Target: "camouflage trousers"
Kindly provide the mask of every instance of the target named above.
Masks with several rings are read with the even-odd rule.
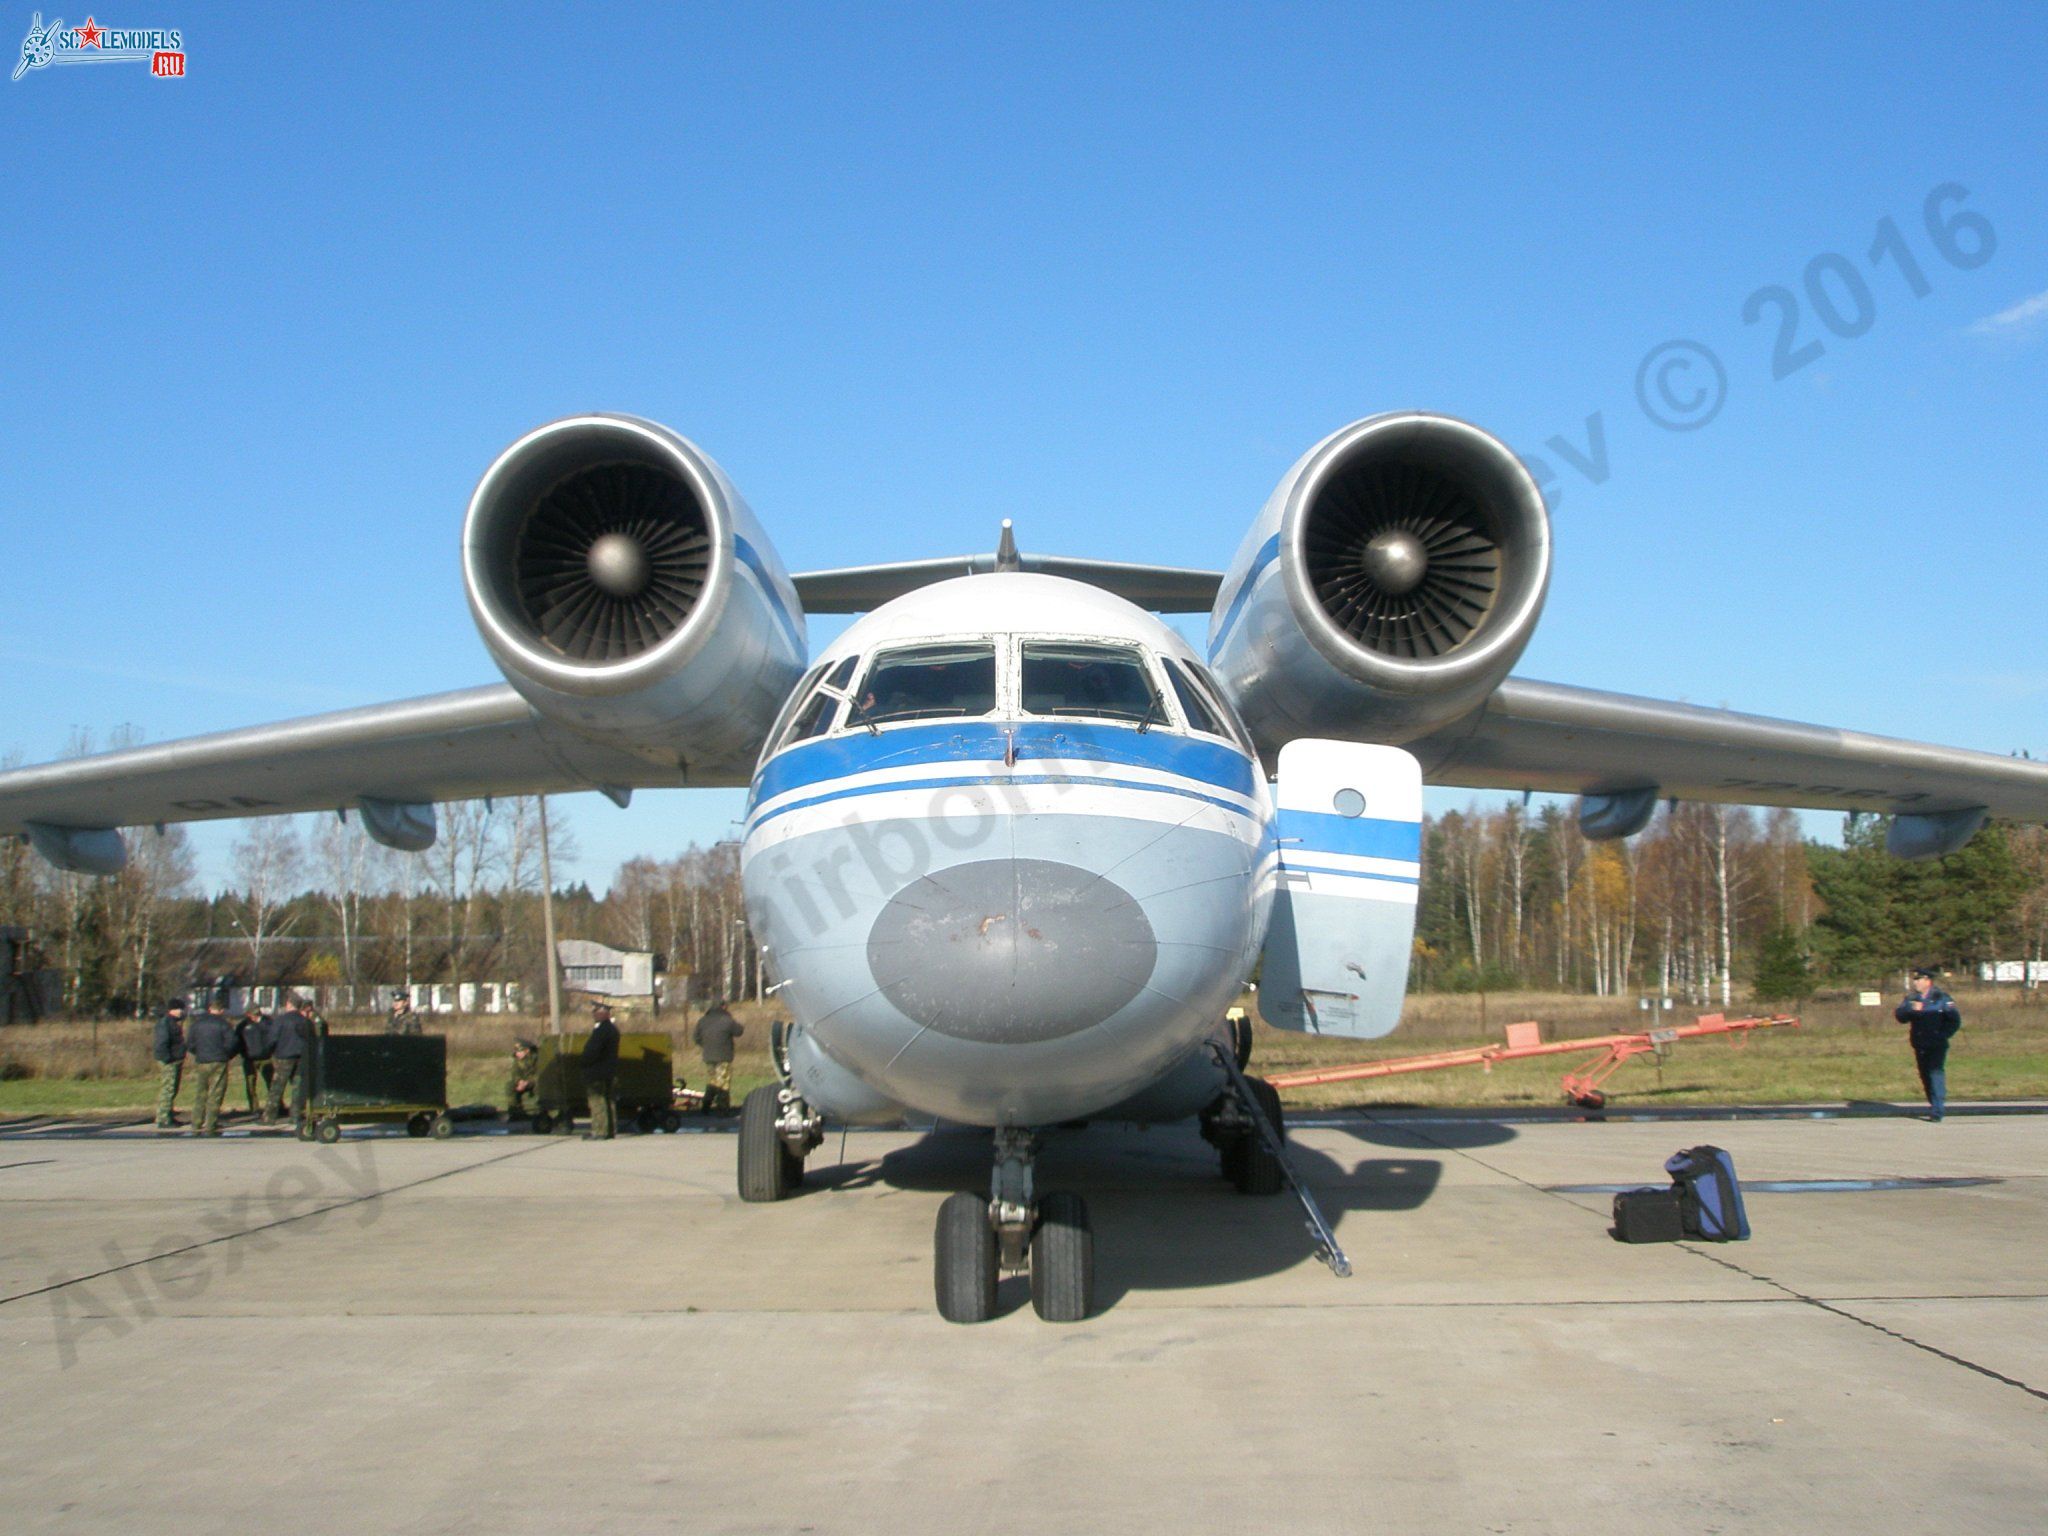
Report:
[[[270,1121],[278,1119],[286,1100],[290,1099],[295,1113],[298,1107],[298,1095],[294,1092],[299,1074],[300,1060],[295,1058],[277,1058],[270,1063],[271,1073],[268,1096],[265,1107],[265,1118]]]
[[[610,1139],[616,1135],[616,1123],[615,1084],[609,1080],[586,1084],[590,1113],[590,1134],[596,1138]]]
[[[219,1120],[228,1078],[228,1062],[195,1063],[194,1131],[196,1135],[209,1136],[219,1135]]]
[[[182,1078],[182,1062],[159,1063],[159,1081],[156,1108],[155,1124],[157,1128],[170,1128],[173,1124],[173,1113]]]
[[[706,1112],[730,1107],[731,1099],[730,1093],[734,1063],[728,1062],[707,1063],[707,1087],[703,1100],[703,1108]]]
[[[243,1062],[243,1078],[246,1106],[249,1112],[255,1112],[264,1107],[268,1099],[269,1085],[272,1074],[272,1063],[268,1060],[260,1062]]]

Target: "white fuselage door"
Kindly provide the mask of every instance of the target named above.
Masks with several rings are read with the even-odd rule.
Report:
[[[1400,1018],[1411,954],[1419,889],[1422,786],[1420,765],[1412,755],[1396,747],[1302,738],[1281,748],[1277,785],[1278,885],[1264,956],[1258,999],[1263,1018],[1276,1027],[1332,1035],[1373,1038],[1391,1032]]]

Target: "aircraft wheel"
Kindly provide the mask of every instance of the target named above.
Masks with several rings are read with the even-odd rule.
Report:
[[[788,1197],[795,1181],[790,1178],[790,1157],[775,1126],[781,1110],[778,1091],[774,1085],[764,1085],[749,1092],[741,1109],[738,1157],[738,1189],[743,1202],[774,1202]]]
[[[662,1111],[660,1115],[660,1129],[667,1133],[674,1134],[680,1131],[683,1123],[682,1116],[679,1111],[670,1108]]]
[[[337,1143],[341,1138],[341,1127],[336,1119],[321,1119],[315,1124],[314,1137],[318,1143],[331,1145]]]
[[[1235,1158],[1226,1155],[1225,1170],[1235,1186],[1242,1194],[1264,1197],[1280,1194],[1284,1186],[1284,1175],[1280,1161],[1267,1147],[1263,1139],[1254,1131],[1245,1135],[1233,1149]],[[1246,1080],[1271,1125],[1284,1138],[1284,1120],[1278,1092],[1262,1078],[1253,1077]]]
[[[429,1123],[432,1139],[441,1140],[451,1139],[455,1130],[455,1125],[451,1116],[444,1112],[432,1117]]]
[[[1030,1248],[1030,1279],[1033,1308],[1041,1319],[1058,1324],[1086,1319],[1092,1308],[1093,1262],[1092,1230],[1085,1201],[1077,1195],[1058,1191],[1042,1198]]]
[[[426,1136],[430,1130],[431,1117],[424,1114],[416,1114],[408,1118],[406,1125],[406,1131],[409,1136],[417,1138]]]
[[[950,1195],[940,1206],[935,1232],[935,1291],[939,1313],[948,1322],[967,1324],[987,1321],[994,1313],[997,1289],[997,1243],[985,1198],[967,1191]]]

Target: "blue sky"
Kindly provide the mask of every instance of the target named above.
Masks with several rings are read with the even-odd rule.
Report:
[[[189,76],[155,81],[139,66],[39,70],[0,88],[0,133],[17,188],[0,227],[0,528],[0,750],[54,756],[75,726],[164,738],[495,679],[460,595],[456,537],[468,489],[504,442],[553,415],[600,407],[654,416],[697,440],[732,473],[793,569],[983,548],[1010,515],[1026,549],[1220,567],[1287,464],[1330,428],[1378,409],[1417,406],[1464,414],[1550,466],[1559,551],[1550,604],[1522,673],[2004,751],[2048,752],[2041,518],[2048,345],[2048,293],[2048,12],[2036,6],[1742,8],[1170,6],[345,7],[314,12],[123,0],[100,24],[181,28]],[[737,794],[568,802],[594,884],[625,857],[725,836]],[[1726,370],[1726,405],[1696,431],[1654,426],[1634,392],[1639,362],[1674,338],[1710,347]],[[1996,233],[1992,256],[1967,270],[1942,258],[1922,218],[1929,191],[1955,182]],[[1745,325],[1744,302],[1767,284],[1791,289],[1818,359],[1774,382],[1777,309]],[[1889,216],[1929,292],[1869,254]],[[1803,285],[1814,262],[1845,330],[1827,331]],[[210,877],[232,832],[200,833]],[[1557,436],[1596,465],[1598,484],[1547,442]],[[32,11],[0,26],[10,57]],[[1861,318],[1841,268],[1868,284]],[[1665,381],[1682,401],[1705,371]]]

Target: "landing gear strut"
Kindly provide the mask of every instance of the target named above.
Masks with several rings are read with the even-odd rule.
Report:
[[[802,1182],[805,1157],[823,1141],[823,1119],[792,1087],[785,1084],[760,1086],[748,1094],[741,1109],[738,1158],[738,1189],[743,1202],[774,1202],[788,1197]]]
[[[939,1312],[950,1323],[986,1322],[994,1313],[998,1274],[1029,1270],[1034,1311],[1047,1322],[1071,1322],[1085,1319],[1092,1305],[1093,1241],[1085,1201],[1064,1191],[1037,1198],[1034,1189],[1034,1162],[1041,1143],[1035,1131],[1005,1127],[996,1132],[990,1197],[985,1201],[970,1192],[954,1193],[941,1206],[935,1234],[935,1290]]]

